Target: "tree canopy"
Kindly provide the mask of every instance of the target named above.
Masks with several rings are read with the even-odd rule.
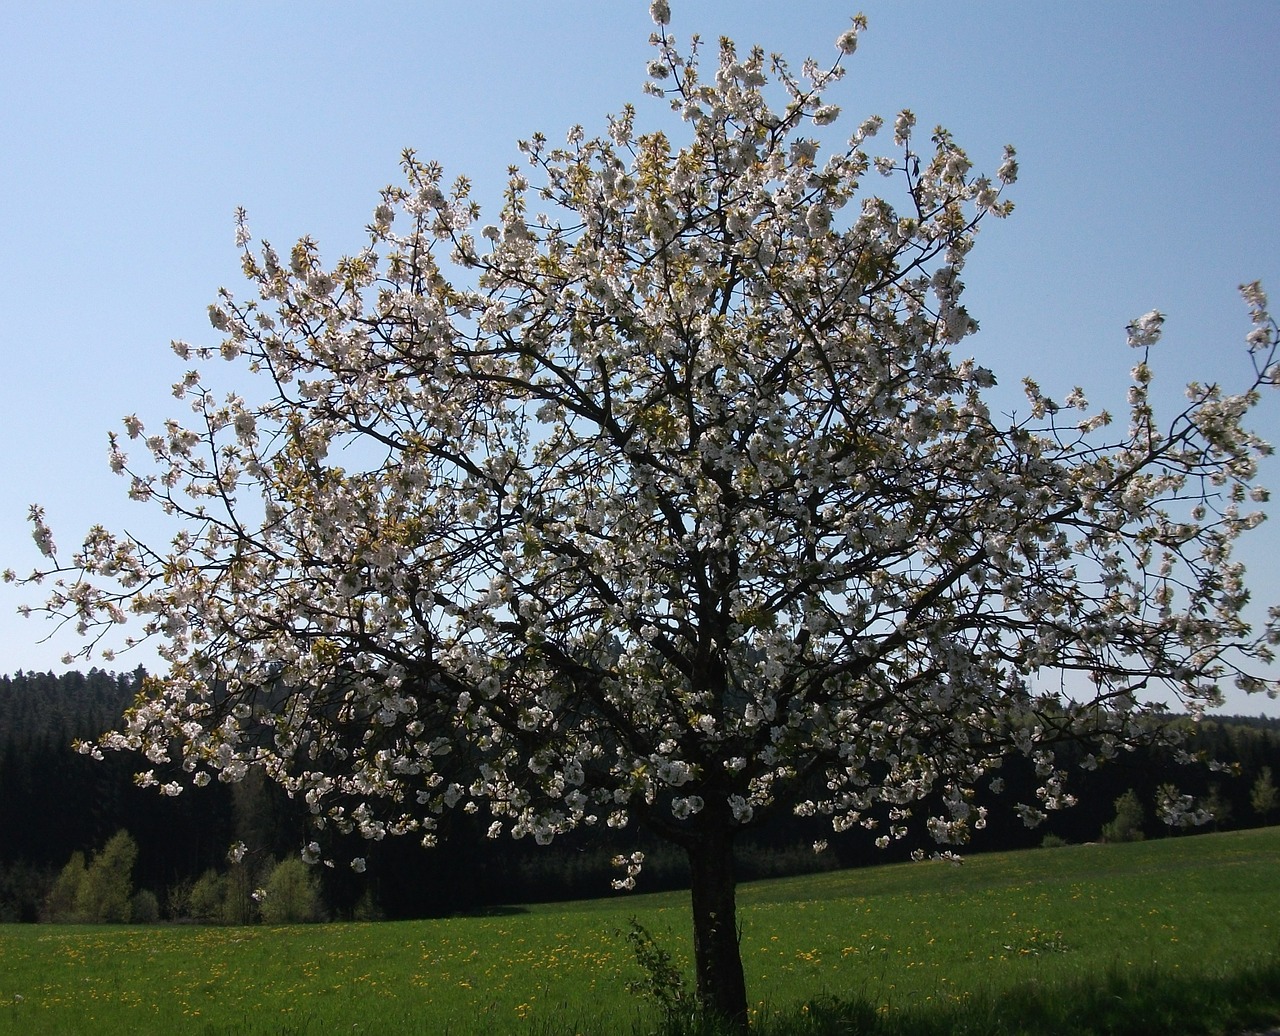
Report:
[[[193,368],[176,388],[194,415],[152,430],[130,415],[110,457],[135,496],[182,520],[172,544],[154,547],[97,527],[65,562],[38,507],[31,518],[54,588],[44,607],[88,635],[86,653],[110,627],[136,615],[169,664],[117,731],[85,750],[136,749],[156,763],[177,758],[194,783],[239,779],[254,765],[308,802],[317,825],[376,839],[411,832],[430,844],[447,810],[487,811],[492,831],[546,842],[575,827],[643,824],[689,851],[700,998],[713,1012],[746,1020],[729,854],[735,834],[783,809],[877,830],[886,845],[920,822],[945,846],[986,822],[969,799],[1012,746],[1036,760],[1042,786],[1020,809],[1029,823],[1071,800],[1053,744],[1091,737],[1090,765],[1144,734],[1159,689],[1197,710],[1216,703],[1222,682],[1267,691],[1278,612],[1253,630],[1234,540],[1261,521],[1256,463],[1270,448],[1247,428],[1248,413],[1276,378],[1277,327],[1259,285],[1243,289],[1253,322],[1239,391],[1192,383],[1181,411],[1159,421],[1149,392],[1162,315],[1147,312],[1127,328],[1136,356],[1125,421],[1091,408],[1080,388],[1055,401],[1027,378],[1025,418],[991,413],[992,372],[954,351],[977,327],[963,300],[962,271],[981,221],[1008,215],[1017,159],[1008,148],[994,177],[980,175],[947,130],[921,134],[909,110],[835,138],[836,91],[864,21],[841,34],[835,63],[800,65],[724,40],[705,80],[699,44],[678,48],[660,0],[646,92],[669,102],[680,123],[642,133],[629,106],[597,137],[575,127],[560,147],[538,134],[521,144],[530,172],[513,168],[497,220],[486,225],[468,182],[406,152],[403,183],[384,189],[362,250],[327,265],[309,237],[282,256],[238,223],[247,296],[223,289],[209,312],[220,346],[174,345],[184,359],[224,358],[247,371],[243,391],[220,397]],[[1035,675],[1078,673],[1058,694],[1031,690]],[[626,856],[619,885],[632,886],[643,861]]]

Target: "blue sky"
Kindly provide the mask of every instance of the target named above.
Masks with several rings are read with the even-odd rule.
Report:
[[[183,412],[169,390],[186,368],[167,348],[172,338],[212,342],[204,311],[219,286],[238,287],[232,213],[243,204],[255,234],[283,248],[309,232],[329,258],[359,247],[380,187],[397,179],[399,152],[407,146],[474,180],[477,197],[492,211],[518,139],[540,129],[554,140],[576,122],[593,131],[628,100],[638,104],[641,126],[667,118],[662,105],[639,94],[652,26],[644,0],[440,3],[260,3],[9,3],[0,15],[0,357],[0,567],[28,570],[37,558],[24,517],[29,503],[42,502],[65,553],[93,521],[146,533],[159,527],[106,467],[106,433],[132,412],[152,424]],[[1168,315],[1156,381],[1175,405],[1186,379],[1235,381],[1247,372],[1239,282],[1260,278],[1280,298],[1280,204],[1275,183],[1280,161],[1280,5],[1273,2],[1165,3],[864,0],[870,27],[838,92],[846,132],[864,116],[912,107],[924,127],[948,126],[979,168],[995,171],[1005,142],[1018,147],[1021,169],[1011,220],[987,223],[966,272],[968,306],[983,328],[967,347],[1009,387],[1030,373],[1053,395],[1080,383],[1094,402],[1120,406],[1133,356],[1124,345],[1124,324],[1153,307]],[[673,32],[759,44],[798,60],[834,56],[833,41],[855,11],[824,2],[673,0]],[[53,668],[79,642],[68,632],[41,646],[48,627],[13,613],[33,592],[0,586],[0,671]],[[1261,602],[1280,601],[1280,520],[1244,549]],[[1279,395],[1265,400],[1257,427],[1280,441]],[[1280,703],[1233,698],[1233,711],[1280,713]],[[153,661],[139,654],[118,659],[115,668]],[[1265,474],[1280,489],[1280,461]]]

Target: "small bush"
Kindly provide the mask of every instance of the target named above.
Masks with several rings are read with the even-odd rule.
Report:
[[[1143,831],[1144,811],[1136,792],[1131,789],[1115,800],[1115,818],[1103,826],[1101,834],[1102,840],[1109,843],[1142,841],[1145,837]]]
[[[261,912],[263,921],[269,924],[282,924],[314,922],[320,920],[321,906],[318,882],[308,866],[300,858],[294,857],[278,863],[271,871],[266,881],[261,902]]]
[[[657,943],[648,930],[633,915],[629,920],[629,928],[624,934],[633,951],[637,963],[645,974],[641,980],[627,981],[625,988],[629,992],[655,1002],[662,1010],[669,1028],[678,1028],[679,1024],[697,1013],[695,999],[686,986],[682,969],[675,965],[669,952]]]
[[[0,924],[17,923],[33,923],[41,919],[55,876],[52,870],[21,861],[15,861],[8,863],[0,863]]]
[[[385,919],[385,915],[371,889],[365,888],[353,911],[353,921],[380,921]]]
[[[45,910],[46,919],[54,923],[67,923],[81,920],[77,910],[77,900],[86,875],[86,865],[84,853],[77,851],[71,857],[57,877],[46,901]]]
[[[246,925],[255,923],[258,919],[258,904],[255,899],[254,890],[254,877],[247,865],[240,863],[232,866],[225,877],[221,919],[224,923],[232,925]]]
[[[159,902],[157,896],[149,890],[141,890],[131,900],[129,918],[132,923],[141,924],[155,924],[159,919],[160,915]]]
[[[165,915],[168,919],[175,920],[184,919],[191,916],[191,898],[194,882],[191,878],[185,877],[171,884],[165,894],[164,903]]]
[[[1280,804],[1280,793],[1273,781],[1271,767],[1263,766],[1251,790],[1250,800],[1253,810],[1260,815],[1265,823],[1269,823],[1272,815]]]
[[[218,921],[222,919],[225,890],[225,878],[212,868],[203,873],[191,888],[188,898],[189,916],[194,919],[207,922]]]
[[[93,859],[77,892],[75,910],[87,920],[96,922],[123,923],[130,919],[130,903],[133,894],[132,872],[137,856],[137,845],[128,833],[122,830],[113,836]]]

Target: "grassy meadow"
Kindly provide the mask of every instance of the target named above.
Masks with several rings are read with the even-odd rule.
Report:
[[[774,1034],[809,1032],[1226,1032],[1280,1017],[1280,829],[1276,828],[1121,845],[1077,846],[971,857],[961,867],[933,861],[746,884],[739,891],[743,954],[757,1031]],[[374,1032],[453,1034],[648,1033],[660,1029],[661,1012],[625,991],[626,982],[642,976],[623,933],[633,915],[690,971],[686,897],[665,893],[514,909],[510,913],[423,921],[276,927],[0,926],[0,1033],[200,1033],[320,1034]]]

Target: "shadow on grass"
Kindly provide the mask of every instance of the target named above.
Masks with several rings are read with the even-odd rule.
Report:
[[[865,1032],[877,1036],[1028,1036],[1051,1033],[1061,1036],[1145,1036],[1149,1034],[1225,1034],[1280,1020],[1280,959],[1279,955],[1252,967],[1221,974],[1205,974],[1189,978],[1157,968],[1112,968],[1096,979],[1046,986],[1024,985],[997,996],[977,995],[962,1003],[932,1007],[912,1007],[869,1018],[865,1001],[855,1009],[847,1022],[840,1018],[835,1002],[815,1013],[827,1015],[816,1028],[793,1030],[814,1034]]]
[[[530,912],[527,907],[514,905],[490,905],[469,910],[459,911],[451,915],[458,917],[474,917],[478,918],[512,916],[526,914]]]
[[[1093,981],[1028,985],[989,995],[979,993],[953,1003],[880,1008],[877,1001],[864,997],[820,997],[785,1011],[766,1012],[751,1029],[753,1036],[1047,1036],[1150,1036],[1172,1034],[1223,1036],[1263,1028],[1280,1020],[1280,956],[1225,974],[1185,977],[1157,969],[1112,968]],[[673,1020],[657,1029],[655,1036],[723,1036],[725,1029],[696,1020]]]

